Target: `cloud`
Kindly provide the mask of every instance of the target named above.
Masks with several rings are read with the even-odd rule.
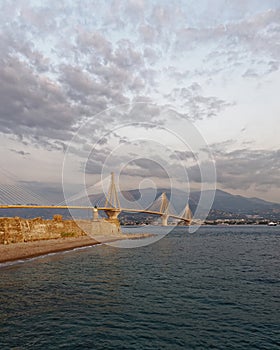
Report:
[[[109,7],[114,10],[111,20],[116,20],[117,15],[123,18],[127,15],[127,22],[117,36],[113,24],[109,21],[106,30],[102,30],[102,20],[93,25],[88,23],[87,12],[92,9],[92,5],[88,3],[81,9],[78,4],[74,9],[59,5],[49,6],[48,1],[44,7],[33,7],[27,4],[18,4],[16,12],[11,6],[2,6],[3,11],[2,16],[9,14],[11,20],[3,29],[1,36],[1,57],[0,78],[3,83],[0,89],[1,132],[12,134],[41,146],[65,148],[65,142],[70,139],[77,128],[87,119],[92,118],[93,138],[100,132],[104,132],[108,126],[116,125],[121,122],[147,121],[150,117],[134,108],[132,113],[117,113],[115,118],[103,113],[104,123],[100,123],[94,116],[110,107],[131,102],[138,98],[144,100],[150,95],[156,94],[162,72],[181,84],[194,73],[169,65],[155,66],[164,59],[163,49],[167,47],[171,48],[177,34],[177,44],[184,45],[185,41],[192,44],[205,42],[219,38],[246,37],[247,33],[253,33],[251,26],[260,33],[263,27],[264,35],[274,38],[277,34],[277,10],[239,22],[230,22],[226,27],[219,25],[210,28],[196,27],[181,27],[187,10],[183,6],[159,4],[151,5],[139,0],[128,2],[124,4],[117,1],[100,7],[98,14],[105,14]],[[231,104],[215,96],[205,96],[201,88],[194,84],[180,88],[175,88],[167,97],[180,111],[185,110],[184,117],[196,120],[215,116]],[[278,59],[270,59],[269,68],[271,72],[278,69]],[[74,28],[64,23],[69,15]],[[143,41],[139,44],[138,37],[133,38],[133,33],[139,33]],[[84,24],[79,22],[81,14],[85,15]],[[132,29],[133,20],[137,17],[138,21]],[[211,74],[206,70],[195,74]],[[131,28],[131,36],[124,33]],[[157,120],[158,116],[154,115],[151,120]],[[169,32],[173,26],[175,31]]]
[[[106,37],[99,32],[97,31],[89,32],[84,30],[80,30],[76,38],[76,42],[77,46],[81,52],[85,54],[90,53],[94,53],[96,59],[98,62],[98,59],[102,60],[103,58],[108,59],[109,59],[112,53],[112,45],[110,41],[106,39]]]
[[[86,164],[81,163],[81,167],[80,169],[82,173],[91,174],[93,174],[98,175],[102,173],[103,166],[102,163],[96,161],[91,159],[89,159],[86,163]]]
[[[142,177],[152,178],[154,177],[163,179],[167,179],[169,178],[168,174],[162,165],[163,162],[162,159],[159,159],[159,163],[153,160],[144,158],[138,158],[131,161],[123,168],[122,167],[121,175],[124,175]]]
[[[176,150],[168,157],[173,160],[179,160],[177,159],[184,161],[190,160],[194,160],[195,158],[195,154],[193,152],[189,151],[178,151]]]
[[[18,154],[22,156],[30,155],[30,153],[28,152],[24,152],[26,151],[20,150],[10,149],[10,151]]]
[[[0,89],[0,132],[17,136],[19,140],[31,142],[36,145],[65,149],[65,142],[71,139],[73,133],[86,118],[93,118],[93,137],[100,131],[105,131],[107,126],[111,128],[113,120],[111,116],[107,119],[108,124],[100,123],[92,117],[109,107],[129,102],[131,93],[137,94],[145,88],[145,81],[138,72],[143,68],[143,74],[149,74],[145,69],[144,60],[139,52],[135,50],[130,40],[120,41],[115,50],[111,50],[109,42],[99,33],[95,32],[82,41],[82,46],[76,49],[82,53],[84,47],[90,44],[94,47],[94,56],[90,53],[88,57],[92,58],[98,55],[102,58],[99,64],[82,68],[81,62],[74,65],[69,63],[57,64],[53,66],[49,64],[50,58],[36,50],[30,40],[26,40],[25,36],[20,34],[15,25],[15,32],[12,36],[8,31],[2,33],[2,48],[0,58],[2,63],[0,67],[0,78],[2,82]],[[113,121],[116,125],[122,119]]]
[[[139,32],[140,38],[144,43],[148,44],[152,44],[156,42],[156,39],[158,36],[156,29],[152,26],[148,24],[144,24],[139,26]]]
[[[20,181],[18,186],[19,188],[19,192],[24,194],[28,198],[26,195],[27,193],[34,197],[33,203],[48,204],[56,204],[60,203],[64,201],[63,189],[61,183],[54,183],[39,181]],[[79,191],[80,187],[73,184],[71,190],[69,188],[69,193],[73,194]]]
[[[0,131],[9,134],[15,134],[21,137],[25,136],[37,144],[40,137],[46,140],[57,140],[64,141],[70,138],[73,125],[76,121],[77,115],[81,115],[83,110],[81,106],[72,106],[60,85],[46,77],[38,75],[25,63],[18,60],[18,58],[10,57],[7,65],[1,65],[0,70],[0,78],[3,83],[0,87]]]
[[[129,0],[125,2],[124,10],[124,14],[129,17],[132,23],[136,23],[143,20],[145,11],[145,1],[141,0]]]
[[[269,68],[268,66],[268,70],[267,73],[271,73],[277,71],[278,71],[280,64],[280,62],[278,61],[272,60],[274,61],[269,61],[268,64]]]
[[[215,156],[217,172],[217,182],[225,188],[246,190],[252,187],[261,190],[266,191],[279,186],[280,170],[280,150],[271,151],[269,150],[258,150],[239,149],[229,152],[220,152]]]
[[[247,71],[241,76],[245,77],[250,78],[255,78],[259,76],[259,75],[255,70],[248,68],[250,69],[245,70]]]
[[[172,104],[176,104],[180,106],[183,111],[184,116],[191,120],[201,120],[205,118],[210,118],[216,116],[223,110],[228,107],[234,104],[212,96],[204,96],[201,86],[195,82],[187,87],[173,89],[171,93],[166,96]]]
[[[261,57],[267,57],[266,65],[270,67],[271,58],[275,63],[272,68],[277,69],[279,65],[280,47],[279,43],[280,39],[280,9],[271,9],[253,15],[250,17],[241,18],[238,20],[233,20],[226,23],[221,23],[207,27],[203,26],[195,27],[187,26],[177,29],[177,37],[175,47],[179,50],[189,50],[194,49],[202,45],[208,47],[211,53],[207,55],[208,59],[216,60],[228,56],[228,60],[235,64],[240,63],[250,62],[258,65],[255,60],[256,56]],[[224,69],[228,69],[228,65],[224,65]]]
[[[189,76],[190,78],[190,71],[188,70],[179,70],[174,66],[168,66],[164,71],[170,78],[175,80],[178,85],[178,83],[180,84],[184,82]]]
[[[137,135],[137,127],[145,123],[147,130],[164,127],[169,113],[162,113],[170,103],[178,116],[195,122],[227,113],[227,107],[232,106],[231,91],[225,91],[216,96],[219,87],[214,80],[206,88],[214,87],[211,93],[204,91],[208,80],[215,75],[220,75],[222,84],[229,76],[222,73],[230,70],[245,78],[258,78],[266,74],[273,74],[279,70],[280,43],[280,9],[272,2],[237,1],[226,4],[220,1],[213,5],[203,1],[198,5],[187,2],[148,2],[140,0],[121,1],[114,0],[109,2],[100,2],[98,6],[90,1],[78,1],[70,5],[66,3],[45,1],[43,5],[38,3],[2,1],[0,5],[0,80],[0,132],[25,145],[65,151],[68,143],[83,124],[84,125],[68,152],[76,154],[83,165],[89,149],[99,140],[95,155],[89,161],[86,168],[87,174],[96,174],[105,160],[104,155],[111,152],[113,140],[117,145],[130,144],[131,140],[117,131],[109,132],[118,126],[133,123]],[[276,184],[278,170],[273,168],[278,162],[272,151],[243,151],[232,153],[219,146],[214,150],[217,158],[218,180],[225,186],[249,187],[251,171],[253,183],[263,188],[270,186],[268,182]],[[156,176],[164,176],[155,165],[137,161],[125,169],[131,174],[148,174],[148,165]],[[168,159],[175,164],[176,158],[191,161],[192,155],[185,152],[176,152]],[[28,155],[22,146],[12,145],[10,151],[23,156]],[[198,168],[190,167],[190,175],[193,181],[199,181]],[[116,160],[115,166],[128,159],[121,154]],[[265,164],[267,169],[257,169],[257,162]]]

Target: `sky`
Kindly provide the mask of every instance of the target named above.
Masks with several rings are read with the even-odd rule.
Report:
[[[144,1],[140,0],[74,1],[61,1],[1,0],[0,5],[0,151],[2,162],[0,177],[2,185],[10,181],[31,191],[55,196],[63,184],[74,191],[84,180],[87,186],[100,180],[100,174],[108,175],[112,170],[122,175],[121,188],[126,188],[170,185],[170,177],[173,186],[199,188],[202,182],[214,184],[213,164],[216,171],[216,187],[234,194],[280,202],[280,149],[279,145],[280,125],[280,101],[279,97],[280,77],[280,0],[224,0]]]

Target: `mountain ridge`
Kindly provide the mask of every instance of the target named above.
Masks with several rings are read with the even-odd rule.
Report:
[[[239,195],[235,195],[225,191],[219,189],[215,190],[207,190],[203,192],[208,194],[210,198],[213,196],[213,203],[211,207],[211,211],[216,210],[241,215],[258,215],[262,216],[265,214],[270,214],[274,212],[279,213],[280,217],[280,204],[278,203],[271,202],[255,197],[247,197]],[[201,191],[193,190],[190,191],[188,201],[186,198],[187,193],[178,189],[173,189],[173,190],[166,188],[157,188],[155,198],[159,197],[164,191],[169,199],[171,195],[175,197],[174,207],[180,212],[188,202],[191,209],[194,212],[201,196]],[[125,196],[134,197],[136,201],[139,200],[140,190],[128,190],[121,193]],[[149,197],[148,194],[153,191],[154,194],[156,190],[147,188],[140,191],[145,196]]]

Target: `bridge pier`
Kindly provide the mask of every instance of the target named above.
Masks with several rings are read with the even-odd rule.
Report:
[[[98,211],[97,207],[94,207],[93,210],[93,221],[99,221],[98,212]]]
[[[119,215],[121,211],[120,209],[112,208],[110,209],[104,210],[107,216],[106,222],[107,221],[111,223],[113,223],[119,227],[120,227],[120,223],[118,218],[118,214]]]
[[[168,224],[168,218],[169,216],[165,214],[164,214],[162,215],[161,216],[161,222],[162,226],[167,226]]]
[[[113,220],[118,219],[118,215],[119,215],[121,211],[120,209],[116,209],[112,208],[113,209],[104,210],[108,218],[108,219],[112,220],[111,219]]]
[[[185,219],[181,219],[181,220],[178,224],[178,225],[189,226],[191,225],[191,220],[187,219],[183,220]]]

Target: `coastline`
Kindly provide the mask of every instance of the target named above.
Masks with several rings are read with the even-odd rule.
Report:
[[[0,218],[0,264],[37,257],[43,255],[71,250],[103,243],[107,243],[124,238],[118,225],[104,220],[81,220],[77,221],[73,220],[63,220],[62,215],[54,215],[53,219],[45,219],[39,218],[28,219],[17,217],[6,217]],[[87,235],[86,232],[93,232],[94,236]]]
[[[25,259],[31,258],[47,254],[52,253],[60,252],[74,249],[84,247],[100,244],[101,243],[87,236],[83,236],[79,237],[75,237],[63,238],[25,242],[15,243],[6,245],[0,244],[0,263],[10,262]]]
[[[125,239],[142,239],[153,236],[153,234],[147,233],[138,234],[102,235],[96,236],[97,240],[87,236],[71,237],[63,238],[49,239],[32,241],[15,243],[5,245],[0,243],[0,264],[21,260],[32,258],[51,253],[54,253],[72,250],[76,248],[89,247],[89,246],[117,241]]]

